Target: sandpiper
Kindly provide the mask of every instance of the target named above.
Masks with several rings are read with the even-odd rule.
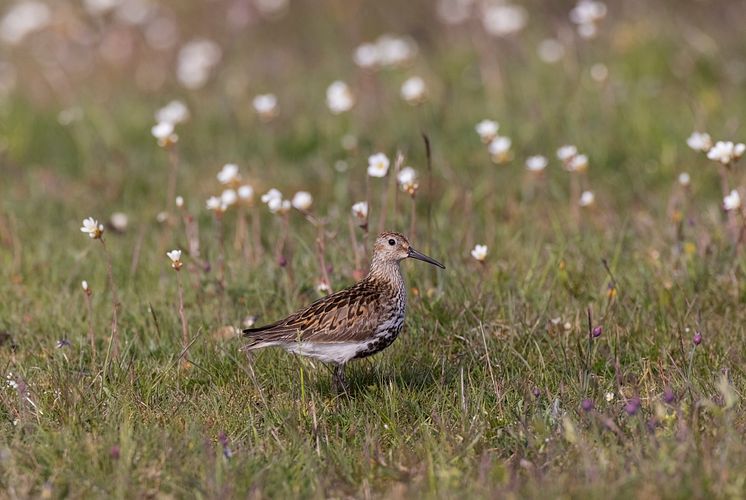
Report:
[[[369,273],[361,281],[350,287],[316,301],[309,306],[277,322],[257,328],[250,328],[243,331],[250,341],[243,349],[250,350],[274,346],[281,347],[289,352],[318,359],[334,365],[333,386],[337,392],[345,392],[344,366],[348,361],[373,355],[391,345],[403,328],[406,306],[406,288],[399,264],[404,258],[412,258],[424,261],[444,269],[442,264],[412,248],[404,235],[394,232],[383,232],[376,239]]]

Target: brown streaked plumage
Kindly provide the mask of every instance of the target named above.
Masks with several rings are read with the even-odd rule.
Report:
[[[396,339],[403,327],[406,307],[406,288],[399,264],[401,260],[409,257],[421,260],[445,269],[443,265],[411,247],[405,236],[394,232],[383,232],[375,240],[373,257],[368,275],[353,286],[318,300],[307,307],[277,322],[261,327],[244,330],[244,336],[249,338],[249,343],[243,348],[249,350],[274,346],[282,347],[289,352],[312,357],[336,365],[333,382],[338,391],[345,389],[344,376],[344,366],[348,361],[369,356],[386,348]]]

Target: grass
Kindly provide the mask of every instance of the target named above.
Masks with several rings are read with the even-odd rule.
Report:
[[[69,42],[58,29],[32,34],[29,43],[6,51],[19,83],[0,99],[0,363],[9,383],[0,390],[0,483],[7,496],[338,497],[497,497],[742,497],[746,492],[746,421],[743,417],[746,261],[726,233],[717,168],[684,142],[693,129],[707,130],[716,138],[743,140],[742,37],[743,6],[729,5],[719,15],[698,2],[611,5],[598,38],[584,43],[572,34],[566,15],[571,6],[528,2],[529,26],[510,40],[489,40],[479,27],[444,28],[426,1],[396,10],[390,5],[326,2],[321,17],[314,3],[299,1],[278,21],[262,19],[245,30],[225,30],[217,6],[184,5],[167,12],[189,33],[211,36],[223,46],[223,58],[206,88],[186,92],[173,79],[173,52],[154,52],[135,37],[133,57],[115,64],[93,55],[98,64],[86,73],[73,68],[61,76],[39,59],[39,48]],[[333,395],[328,368],[272,349],[245,357],[233,332],[249,314],[270,322],[317,298],[316,229],[296,211],[289,214],[288,267],[279,267],[273,251],[283,223],[260,203],[264,257],[251,264],[234,245],[237,211],[225,213],[225,296],[218,278],[216,226],[203,201],[222,189],[214,176],[224,162],[236,162],[259,194],[274,186],[287,195],[303,188],[314,195],[313,213],[326,221],[325,257],[334,290],[353,282],[355,265],[348,234],[348,207],[366,196],[366,156],[380,150],[392,157],[399,148],[420,175],[416,246],[447,265],[444,273],[417,262],[403,262],[410,292],[406,331],[389,350],[348,367],[349,397]],[[209,272],[181,270],[190,331],[189,368],[180,368],[181,340],[176,279],[164,252],[188,246],[181,223],[170,229],[155,220],[167,202],[168,157],[149,134],[153,111],[176,96],[187,102],[193,118],[178,128],[181,168],[177,189],[199,226],[202,255],[211,265]],[[385,32],[411,33],[420,47],[412,67],[365,75],[350,60],[355,45]],[[112,307],[104,253],[77,228],[89,214],[104,221],[115,211],[127,212],[130,222],[125,232],[105,231],[121,306],[118,318],[121,352],[107,359]],[[597,202],[573,221],[568,175],[553,156],[563,143],[574,143],[591,158],[588,180]],[[514,161],[493,166],[473,128],[484,117],[494,117],[513,140]],[[349,114],[332,116],[324,106],[324,89],[337,77],[350,83],[359,102]],[[537,42],[557,32],[572,43],[563,62],[548,66],[534,55]],[[431,89],[428,103],[412,108],[397,96],[401,81],[420,74]],[[276,92],[282,113],[271,123],[260,123],[249,106],[254,93]],[[396,211],[390,195],[387,228],[408,231],[410,204],[400,192]],[[156,62],[168,70],[161,86],[137,84],[137,68]],[[530,177],[522,163],[531,154],[546,154],[551,162],[542,178]],[[377,229],[381,194],[387,180],[371,179],[371,227]],[[59,111],[79,107],[81,117],[67,126],[58,124]],[[490,246],[484,265],[468,256],[475,242]],[[422,131],[433,144],[432,179],[427,174]],[[595,82],[588,72],[599,61],[608,67],[608,80]],[[91,283],[94,316],[89,318],[80,281]],[[97,37],[112,29],[112,18],[96,24],[84,17]],[[95,361],[88,343],[88,320],[92,319],[98,345]],[[676,183],[677,173],[687,170],[693,181],[686,193]],[[358,148],[345,151],[339,140],[349,132],[358,138]],[[729,177],[732,187],[744,186],[743,164]],[[589,336],[588,312],[592,327],[603,326],[599,338]],[[342,173],[333,166],[339,159],[349,167]]]

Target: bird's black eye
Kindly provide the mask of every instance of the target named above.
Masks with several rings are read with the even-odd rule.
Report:
[[[388,242],[390,246],[394,246],[396,242],[395,241],[394,239],[389,239]]]

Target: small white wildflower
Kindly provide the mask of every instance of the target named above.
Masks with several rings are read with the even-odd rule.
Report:
[[[186,105],[181,101],[177,100],[173,100],[156,112],[155,117],[157,123],[171,123],[173,126],[184,122],[189,119],[189,111]]]
[[[126,213],[120,212],[116,212],[111,214],[109,222],[111,227],[116,231],[123,232],[127,229],[128,225],[128,217]]]
[[[170,122],[159,122],[151,128],[152,135],[157,139],[158,145],[165,148],[169,147],[178,142],[178,135],[174,131],[174,124]]]
[[[183,263],[181,262],[182,250],[175,249],[166,253],[167,257],[171,260],[171,267],[178,271],[182,267]]]
[[[232,189],[225,189],[221,194],[220,200],[223,207],[227,208],[233,205],[237,202],[238,198],[236,191]]]
[[[350,110],[354,104],[354,98],[348,85],[342,81],[335,81],[327,88],[326,95],[326,102],[328,107],[333,114],[339,114]]]
[[[588,159],[587,155],[583,154],[579,154],[570,159],[567,164],[566,169],[571,172],[582,172],[588,169]]]
[[[88,294],[90,293],[90,288],[88,283],[85,279],[81,282],[82,290]]]
[[[605,394],[605,399],[607,402],[611,402],[614,400],[615,396],[614,392],[613,392],[610,391]]]
[[[99,239],[102,237],[104,230],[104,226],[98,223],[98,221],[91,217],[89,217],[83,220],[82,227],[80,228],[81,232],[87,233],[91,239]]]
[[[608,69],[606,65],[602,63],[596,63],[591,66],[590,71],[591,78],[598,83],[602,83],[607,80],[608,76]]]
[[[471,251],[471,256],[479,262],[483,262],[486,258],[488,252],[488,248],[486,245],[476,244],[474,248]]]
[[[10,44],[14,45],[19,43],[28,35],[44,28],[52,21],[52,13],[49,7],[43,2],[32,0],[28,0],[16,3],[9,9],[0,22],[0,38]]]
[[[240,182],[239,167],[235,164],[229,163],[224,165],[216,177],[219,182],[226,185],[231,185]]]
[[[746,149],[746,145],[740,144],[735,144],[730,141],[717,141],[713,147],[707,152],[707,157],[712,160],[720,162],[724,165],[728,165],[739,159],[743,154]]]
[[[316,288],[317,292],[320,294],[325,295],[329,294],[330,290],[330,288],[329,284],[322,280],[317,283]]]
[[[529,171],[535,172],[539,172],[543,171],[546,167],[548,163],[547,158],[541,155],[535,155],[527,158],[525,163],[526,167]]]
[[[175,199],[175,203],[177,207],[178,208],[182,208],[184,205],[184,198],[181,196],[177,196]]]
[[[572,10],[571,9],[569,16],[572,23],[580,25],[595,23],[601,20],[606,16],[607,10],[606,5],[602,2],[591,0],[580,0]]]
[[[679,174],[678,178],[678,182],[681,186],[686,187],[690,185],[690,180],[691,182],[690,176],[687,172],[683,172]]]
[[[206,208],[214,212],[218,212],[221,211],[221,201],[220,197],[212,196],[206,200]]]
[[[695,131],[687,138],[687,145],[692,149],[696,151],[705,152],[709,151],[712,147],[713,144],[710,135],[707,133]]]
[[[311,194],[305,191],[297,191],[293,197],[291,203],[293,207],[300,211],[307,211],[311,207],[313,199]]]
[[[377,153],[368,157],[368,165],[367,174],[372,177],[380,178],[385,177],[388,171],[390,163],[389,158],[385,154],[381,153]]]
[[[408,79],[404,82],[401,88],[401,96],[408,104],[418,104],[424,101],[426,97],[426,86],[424,80],[421,78],[416,76]]]
[[[376,66],[379,62],[379,58],[378,49],[376,45],[372,43],[364,43],[357,47],[354,52],[353,59],[356,65],[362,68],[371,68]]]
[[[269,120],[275,117],[278,111],[277,102],[277,98],[274,94],[268,93],[270,94],[261,94],[254,97],[252,104],[255,110],[263,120]]]
[[[726,211],[735,210],[741,207],[741,199],[740,195],[738,191],[734,189],[727,195],[723,199],[723,207]]]
[[[380,66],[400,66],[413,58],[417,51],[417,47],[413,40],[406,38],[386,34],[379,37],[376,42],[376,47]]]
[[[368,205],[366,201],[362,201],[356,203],[352,205],[351,211],[353,216],[359,221],[364,222],[367,220],[368,214]]]
[[[403,191],[413,196],[415,195],[418,189],[417,176],[415,169],[410,166],[405,166],[407,167],[402,168],[397,175],[397,182],[400,186]]]
[[[581,195],[579,201],[579,205],[582,207],[588,207],[593,204],[595,200],[595,196],[593,192],[586,190]]]
[[[572,145],[564,145],[557,150],[557,158],[563,162],[567,162],[571,159],[578,154],[578,150],[576,146]]]
[[[188,42],[181,48],[178,55],[177,72],[177,77],[180,83],[185,87],[189,89],[197,89],[203,87],[207,82],[213,68],[220,60],[222,56],[222,51],[220,47],[216,42],[206,39],[197,39]]]
[[[496,121],[485,119],[475,125],[475,129],[478,134],[483,142],[487,144],[494,140],[497,136],[499,125]]]
[[[284,214],[288,212],[292,205],[290,201],[279,198],[272,198],[266,203],[271,213],[276,214]]]
[[[270,190],[261,196],[261,201],[264,203],[269,203],[271,200],[276,199],[282,200],[282,193],[278,190],[275,188],[271,188]]]
[[[243,185],[238,188],[237,192],[238,196],[243,202],[250,203],[253,201],[254,195],[254,188],[250,185]]]
[[[482,21],[485,29],[490,35],[497,36],[506,36],[517,32],[521,30],[526,26],[528,19],[528,14],[525,8],[521,6],[503,3],[489,5],[483,10],[482,17]]]
[[[550,38],[549,39],[545,39],[540,42],[537,48],[537,52],[540,60],[548,64],[553,64],[559,62],[564,57],[565,51],[564,45],[556,39]]]
[[[503,163],[511,159],[511,150],[512,142],[510,138],[503,136],[497,136],[489,143],[488,150],[493,161],[497,163]]]

